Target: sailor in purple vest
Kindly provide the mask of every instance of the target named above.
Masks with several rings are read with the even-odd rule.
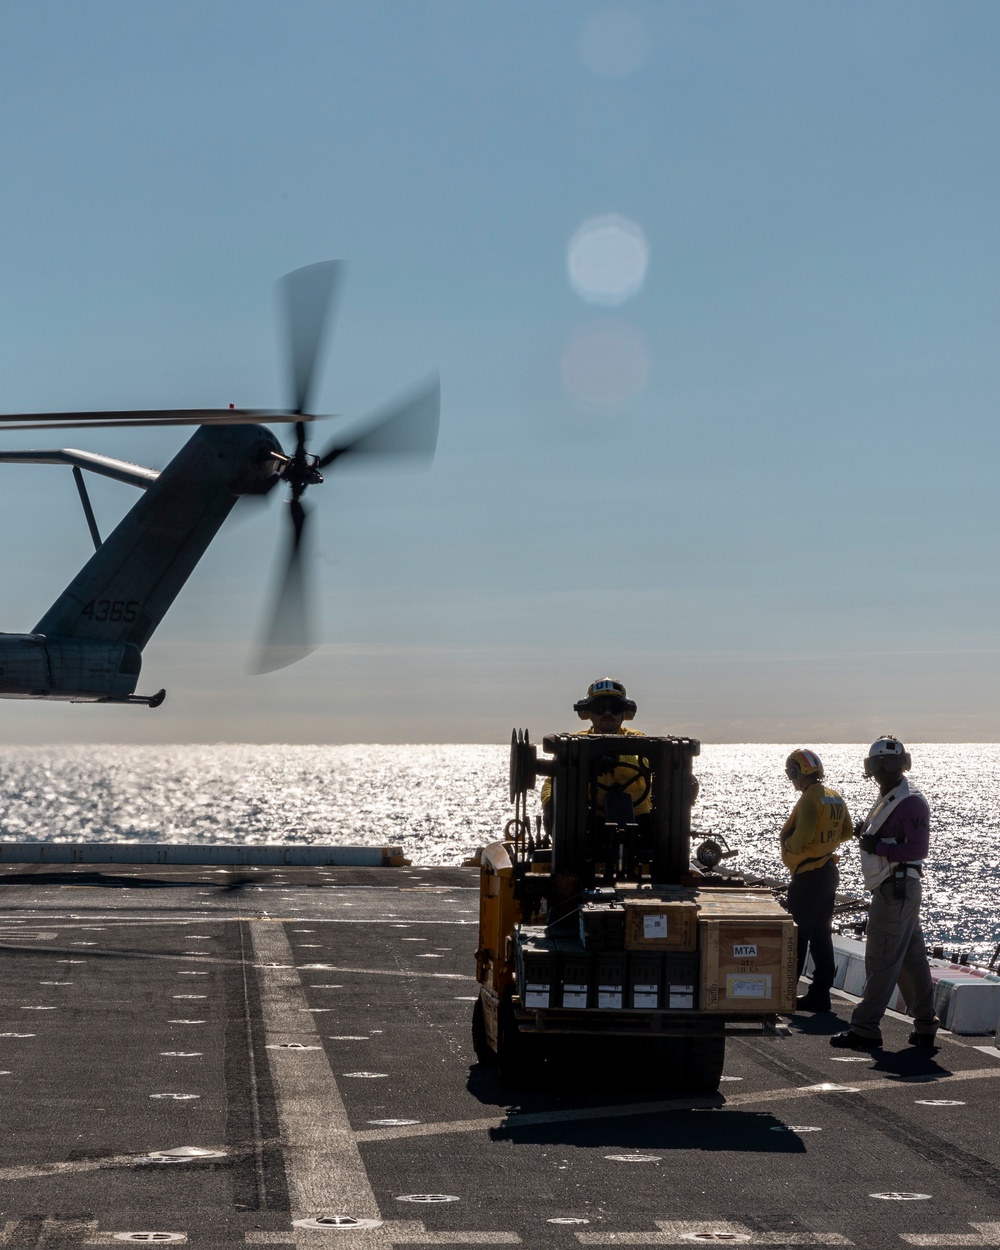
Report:
[[[882,1046],[881,1021],[897,984],[915,1025],[907,1040],[914,1046],[934,1046],[939,1022],[935,1015],[933,988],[919,916],[923,868],[929,845],[930,810],[926,798],[905,778],[912,762],[901,741],[885,735],[872,744],[865,762],[865,775],[877,782],[879,797],[857,829],[865,884],[871,892],[865,955],[866,979],[862,998],[852,1015],[849,1030],[830,1037],[832,1047],[874,1050]]]

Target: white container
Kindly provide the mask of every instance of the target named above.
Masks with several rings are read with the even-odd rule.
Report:
[[[834,982],[834,987],[859,997],[863,992],[865,977],[864,959],[865,955],[865,945],[862,941],[837,935],[834,939],[834,952],[836,967]]]
[[[982,978],[946,976],[937,981],[935,997],[935,1009],[943,1027],[961,1035],[975,1035],[995,1033],[1000,1025],[1000,981]]]

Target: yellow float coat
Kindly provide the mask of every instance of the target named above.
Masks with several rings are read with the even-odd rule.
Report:
[[[820,868],[832,859],[836,862],[838,857],[834,853],[839,844],[853,838],[853,828],[846,804],[841,796],[833,789],[817,781],[802,793],[781,831],[780,838],[782,860],[793,875]]]

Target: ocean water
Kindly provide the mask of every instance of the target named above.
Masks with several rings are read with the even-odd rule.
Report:
[[[0,840],[338,844],[399,845],[417,865],[458,864],[480,846],[500,838],[513,810],[507,799],[508,746],[319,746],[182,745],[168,746],[102,746],[0,747]],[[971,950],[976,957],[990,956],[1000,939],[1000,807],[992,801],[1000,791],[1000,744],[912,745],[914,783],[925,793],[932,807],[932,843],[924,896],[924,927],[928,941]],[[739,855],[729,865],[755,873],[783,877],[776,836],[796,797],[783,772],[784,759],[795,744],[704,745],[696,767],[703,788],[694,812],[694,828],[722,835]],[[829,782],[842,791],[854,816],[863,815],[874,800],[876,787],[861,774],[866,745],[814,745],[823,758]],[[842,890],[864,897],[855,849],[850,844],[841,857]]]

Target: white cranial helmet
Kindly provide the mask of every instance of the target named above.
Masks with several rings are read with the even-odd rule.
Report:
[[[901,773],[911,768],[911,758],[901,741],[891,736],[887,735],[879,738],[870,746],[864,767],[865,776],[871,777],[880,772],[896,772]]]

